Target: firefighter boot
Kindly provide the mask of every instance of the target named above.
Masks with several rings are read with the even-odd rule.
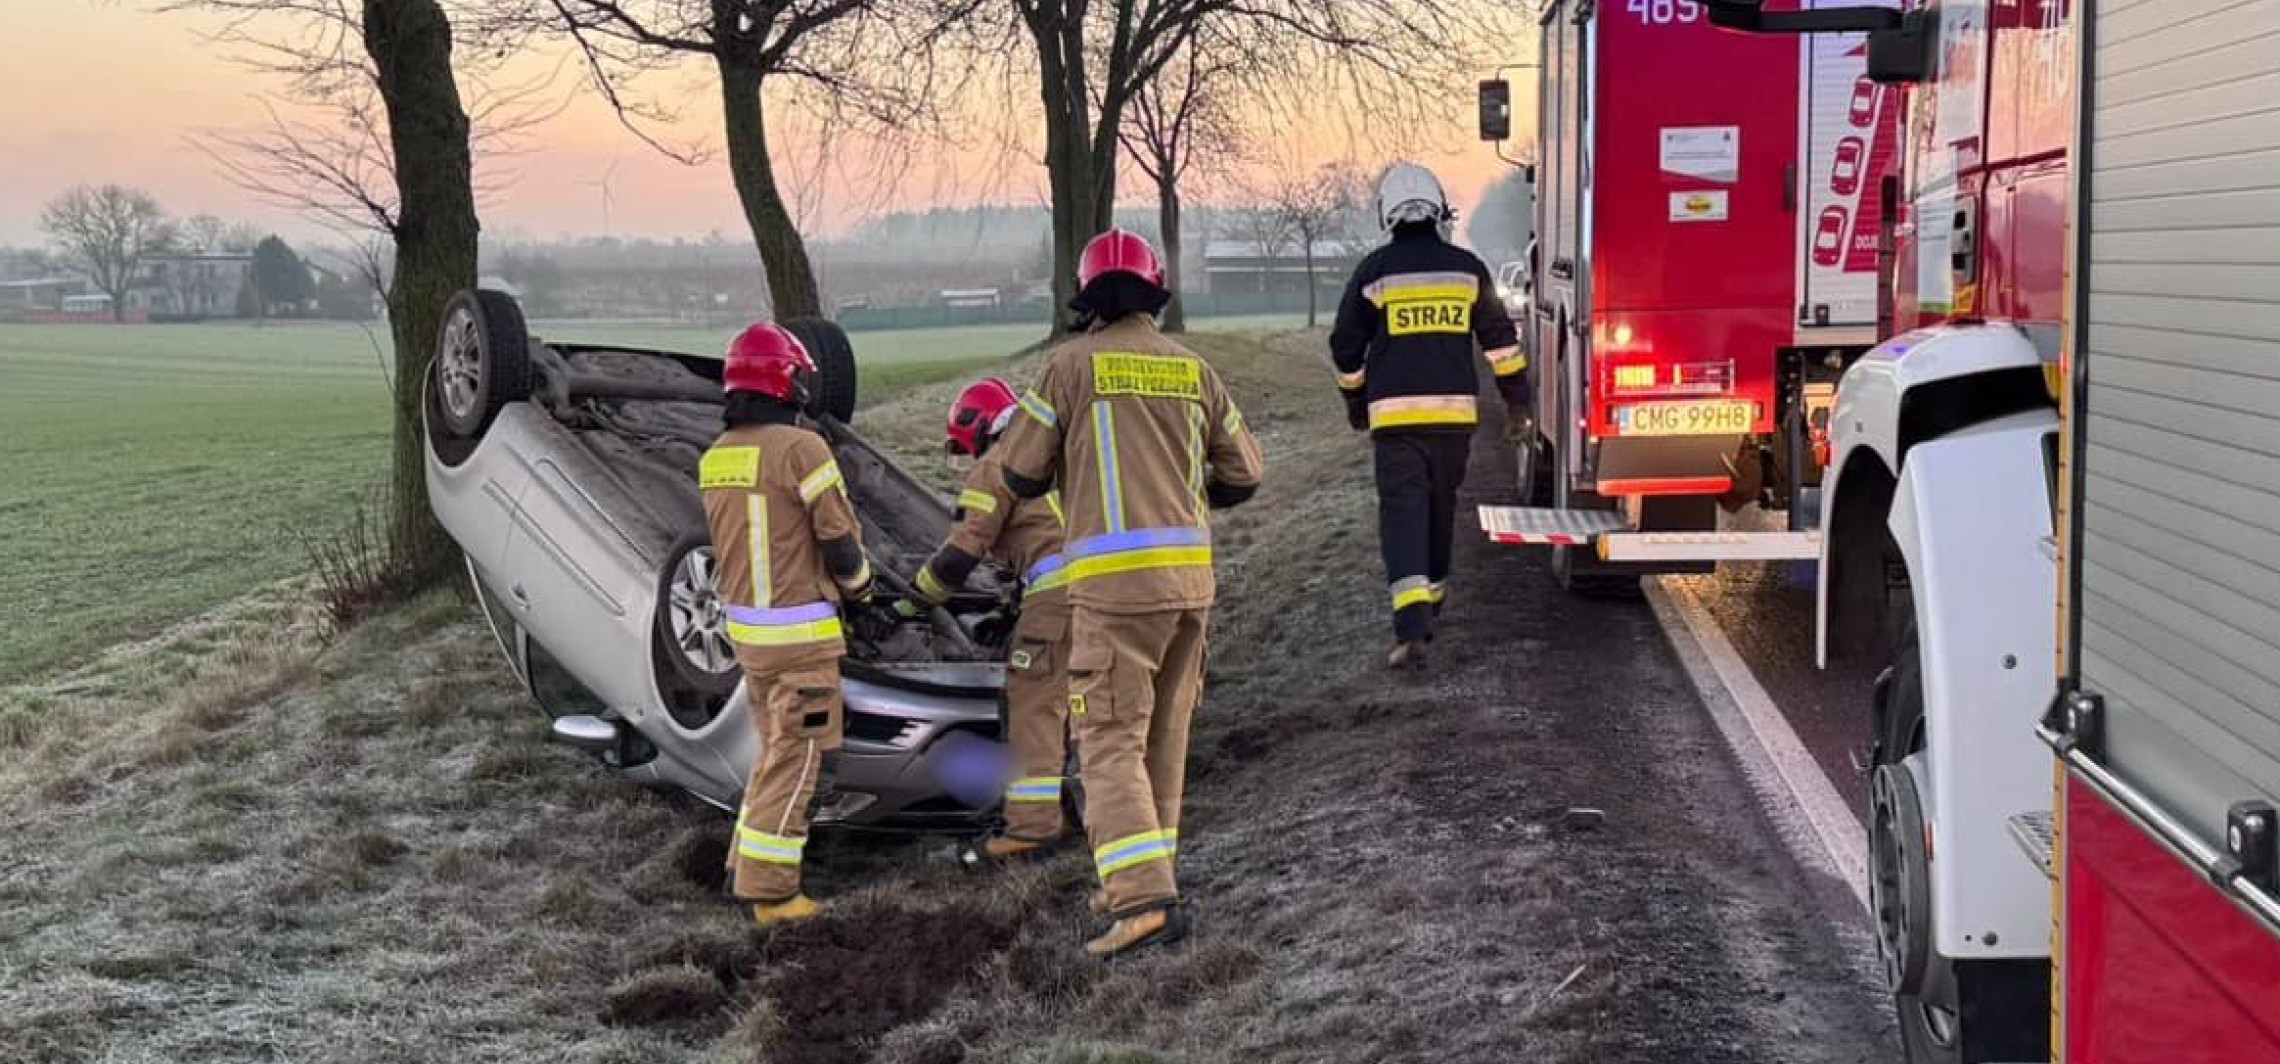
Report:
[[[1425,642],[1421,640],[1398,641],[1387,655],[1385,661],[1386,669],[1395,670],[1422,668],[1426,662],[1426,653]]]
[[[1085,944],[1087,954],[1105,959],[1126,954],[1149,947],[1173,943],[1184,937],[1189,930],[1188,921],[1181,906],[1174,904],[1118,919],[1108,931]]]
[[[755,924],[763,929],[813,918],[821,912],[822,906],[802,893],[778,902],[753,903],[752,910]]]

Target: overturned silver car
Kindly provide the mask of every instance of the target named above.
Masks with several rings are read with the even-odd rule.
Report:
[[[724,628],[697,479],[698,459],[721,429],[718,357],[534,340],[514,299],[493,291],[468,291],[450,302],[426,392],[427,485],[435,515],[464,551],[473,588],[510,664],[552,721],[553,736],[592,751],[618,772],[734,809],[757,749],[738,667]],[[928,621],[888,627],[851,625],[845,662],[846,743],[827,763],[817,802],[816,824],[905,829],[971,830],[989,816],[987,791],[955,785],[982,746],[1001,737],[1002,645],[1012,608],[985,575]],[[855,364],[846,336],[826,321],[790,322],[819,364],[809,415],[836,452],[884,588],[916,569],[949,530],[951,507],[848,428],[855,402]]]

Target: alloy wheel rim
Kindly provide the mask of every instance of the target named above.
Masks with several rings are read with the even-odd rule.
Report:
[[[669,615],[675,646],[693,666],[708,674],[723,672],[734,663],[734,649],[727,636],[724,607],[717,590],[713,551],[709,546],[700,546],[688,552],[676,567],[669,589]]]
[[[461,309],[454,312],[446,326],[443,345],[438,360],[438,371],[446,410],[456,418],[465,419],[474,416],[480,393],[481,363],[476,323],[471,312]]]

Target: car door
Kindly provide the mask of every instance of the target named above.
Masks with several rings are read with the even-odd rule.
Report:
[[[515,459],[528,473],[516,501],[506,596],[532,638],[560,666],[609,707],[638,715],[655,699],[650,639],[660,559],[651,559],[606,505],[621,494],[608,481],[608,471],[582,449],[573,435],[551,424],[531,441],[538,446],[516,449]]]

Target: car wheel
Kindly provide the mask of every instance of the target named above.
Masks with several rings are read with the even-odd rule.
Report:
[[[1929,856],[1924,847],[1926,816],[1916,778],[1905,762],[1926,748],[1921,660],[1915,624],[1905,623],[1889,668],[1880,679],[1872,748],[1874,778],[1870,824],[1870,890],[1877,942],[1909,1064],[1986,1064],[1991,1061],[2050,1060],[2047,1017],[2048,961],[2035,960],[1961,961],[1940,955],[1934,946]]]
[[[517,301],[504,293],[486,290],[464,290],[455,295],[446,306],[433,365],[437,400],[445,430],[462,440],[479,437],[506,404],[529,398],[534,382],[525,320]]]
[[[703,535],[688,535],[676,544],[660,574],[655,623],[656,678],[677,721],[692,728],[708,723],[743,676],[726,625],[726,606],[716,587],[717,566],[712,546]]]
[[[845,331],[835,323],[821,318],[799,318],[783,322],[784,327],[799,339],[817,365],[816,379],[811,382],[808,412],[811,416],[828,416],[843,423],[851,423],[857,401],[857,368],[851,342]]]

